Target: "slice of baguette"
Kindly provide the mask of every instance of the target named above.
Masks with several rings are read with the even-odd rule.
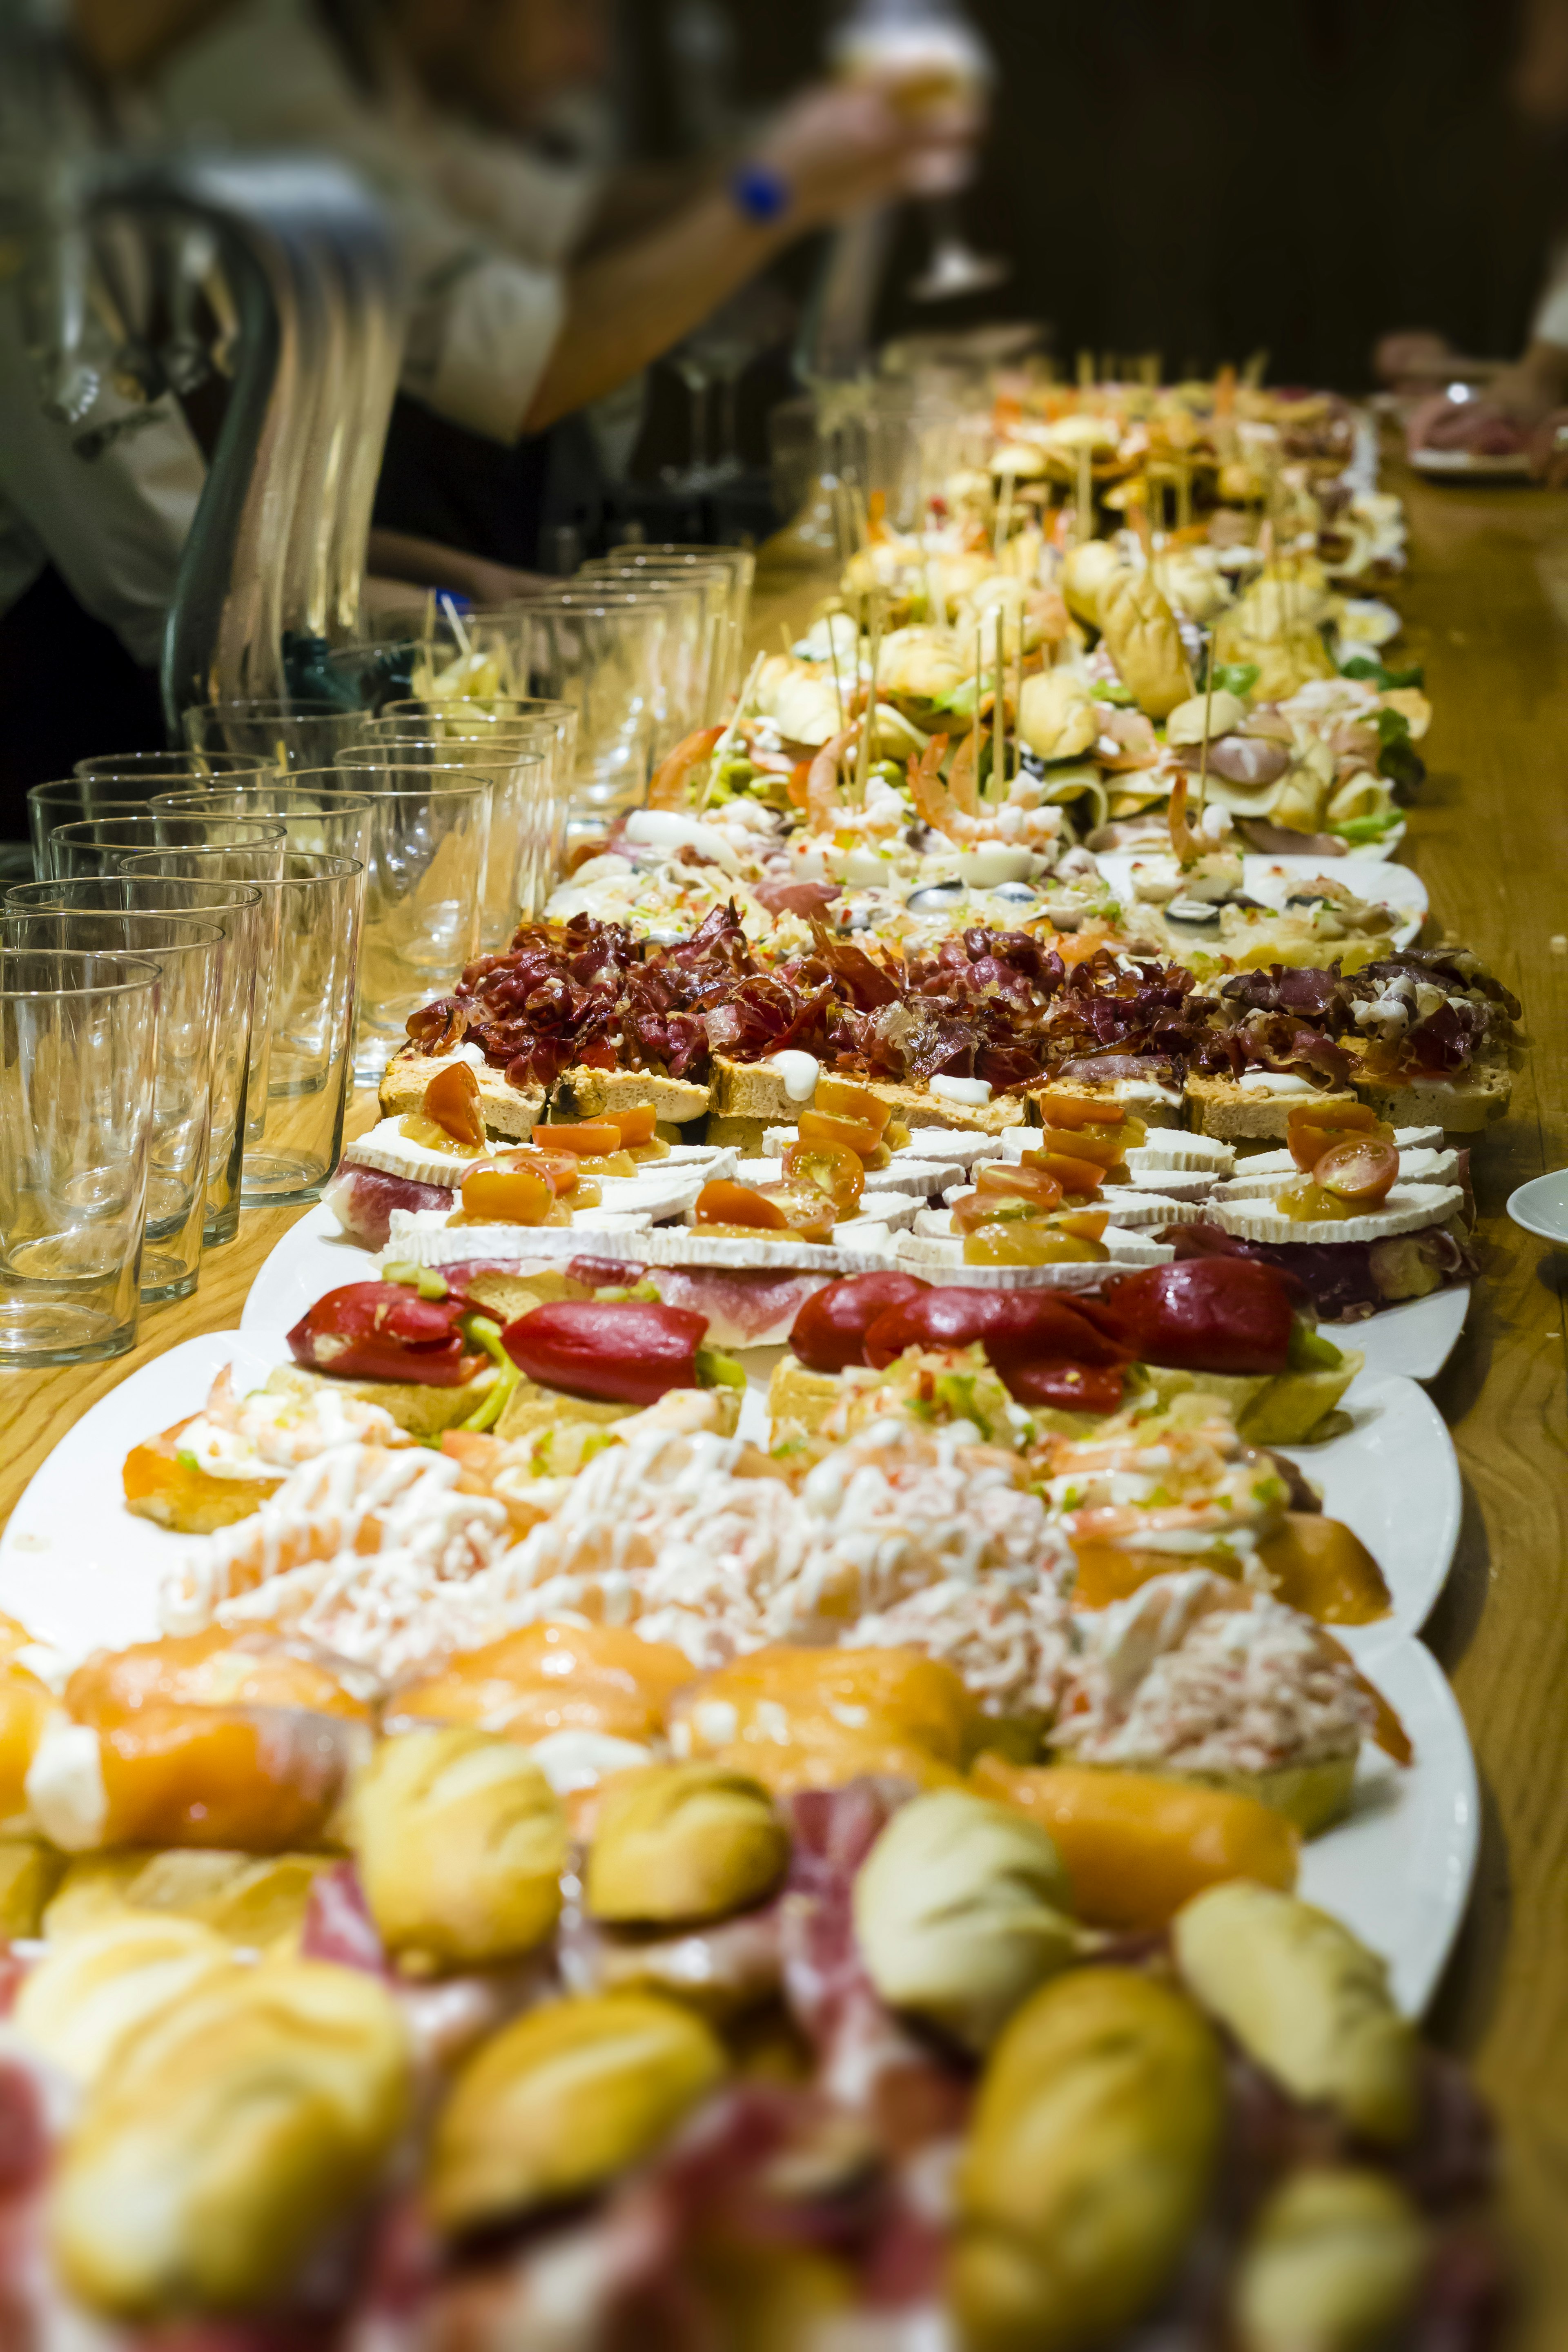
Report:
[[[716,1053],[712,1058],[710,1117],[721,1119],[758,1120],[764,1125],[791,1124],[797,1117],[804,1104],[789,1095],[782,1074],[765,1063],[743,1064]]]
[[[479,1408],[498,1373],[488,1360],[483,1370],[469,1381],[455,1388],[378,1380],[344,1379],[291,1365],[275,1368],[265,1385],[268,1392],[303,1398],[317,1389],[330,1389],[383,1407],[403,1431],[420,1441],[435,1438],[468,1419]]]
[[[488,1065],[472,1065],[479,1085],[481,1111],[488,1131],[512,1140],[525,1140],[544,1113],[545,1089],[535,1086],[521,1090],[510,1085],[501,1072]],[[379,1088],[382,1117],[399,1117],[422,1109],[426,1087],[438,1071],[458,1056],[426,1056],[411,1046],[402,1049],[387,1066]]]
[[[1271,1096],[1245,1089],[1232,1078],[1188,1074],[1185,1089],[1192,1124],[1201,1133],[1228,1140],[1268,1139],[1282,1140],[1288,1136],[1289,1113],[1310,1100],[1315,1111],[1353,1107],[1359,1098],[1351,1088],[1325,1090],[1310,1097],[1295,1092]]]
[[[652,1104],[659,1125],[682,1127],[703,1115],[710,1107],[710,1090],[709,1086],[647,1071],[606,1070],[581,1064],[563,1072],[548,1093],[549,1118],[572,1122],[605,1116],[613,1118],[617,1108],[628,1109]]]
[[[765,1135],[769,1127],[781,1122],[758,1117],[717,1114],[710,1112],[706,1126],[706,1139],[712,1146],[735,1149],[743,1160],[766,1158]]]
[[[1067,1080],[1047,1081],[1027,1089],[1025,1099],[1030,1122],[1040,1127],[1048,1123],[1047,1116],[1053,1095],[1074,1100],[1104,1100],[1109,1108],[1118,1108],[1129,1116],[1140,1118],[1147,1128],[1179,1129],[1183,1126],[1183,1105],[1180,1099],[1167,1101],[1161,1094],[1146,1097],[1142,1089],[1131,1091],[1121,1086]]]
[[[1450,1078],[1426,1077],[1398,1086],[1379,1085],[1364,1080],[1358,1083],[1357,1094],[1379,1117],[1398,1127],[1410,1128],[1429,1124],[1442,1127],[1446,1132],[1459,1134],[1477,1132],[1506,1115],[1511,1098],[1512,1074],[1506,1064],[1488,1062],[1463,1075]]]
[[[920,1128],[940,1128],[952,1131],[999,1135],[1006,1129],[1024,1124],[1026,1114],[1022,1099],[1011,1095],[994,1097],[985,1105],[962,1105],[921,1087],[879,1080],[867,1080],[867,1090],[888,1106],[892,1115],[912,1129]],[[786,1118],[799,1110],[795,1105]]]

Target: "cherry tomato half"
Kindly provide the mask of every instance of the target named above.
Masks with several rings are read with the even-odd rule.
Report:
[[[1338,1143],[1324,1153],[1312,1168],[1312,1180],[1318,1186],[1341,1199],[1370,1205],[1384,1200],[1397,1179],[1400,1162],[1397,1149],[1373,1135]]]
[[[831,1200],[840,1219],[851,1217],[861,1201],[864,1185],[864,1164],[856,1153],[846,1149],[797,1142],[787,1147],[782,1161],[785,1179],[795,1184],[816,1188]]]
[[[437,1074],[426,1087],[422,1107],[426,1117],[459,1144],[482,1150],[486,1140],[477,1075],[468,1062],[453,1062]]]

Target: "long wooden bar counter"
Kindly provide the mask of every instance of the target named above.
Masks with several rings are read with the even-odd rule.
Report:
[[[1414,560],[1396,597],[1408,620],[1398,656],[1424,661],[1436,715],[1426,749],[1430,773],[1404,851],[1429,886],[1436,931],[1470,943],[1521,997],[1533,1048],[1505,1123],[1479,1140],[1473,1162],[1486,1263],[1466,1336],[1434,1393],[1453,1432],[1466,1480],[1460,1556],[1426,1637],[1456,1686],[1480,1765],[1483,1812],[1480,1869],[1468,1918],[1433,2012],[1436,2036],[1469,2061],[1502,2126],[1506,2210],[1523,2290],[1517,2342],[1535,2352],[1568,2343],[1568,1261],[1510,1225],[1502,1206],[1515,1185],[1568,1161],[1568,498],[1519,488],[1440,488],[1396,475],[1410,508]],[[237,1241],[209,1257],[193,1297],[146,1318],[136,1350],[108,1364],[0,1375],[0,1522],[54,1444],[92,1402],[140,1364],[197,1332],[236,1327],[254,1274],[296,1212],[247,1212]],[[771,646],[803,620],[826,583],[763,574],[758,579],[754,640]],[[369,1096],[356,1101],[352,1132],[375,1117]]]

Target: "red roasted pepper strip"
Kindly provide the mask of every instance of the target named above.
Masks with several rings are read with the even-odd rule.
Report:
[[[439,1300],[425,1298],[404,1284],[370,1282],[341,1286],[316,1302],[287,1337],[294,1360],[306,1369],[348,1378],[378,1379],[437,1386],[461,1386],[488,1361],[484,1353],[471,1351],[459,1327],[463,1316],[482,1311],[456,1288]]]
[[[502,1333],[502,1347],[527,1377],[541,1383],[599,1400],[649,1406],[672,1389],[699,1386],[697,1354],[709,1325],[706,1316],[649,1302],[563,1301],[543,1305],[512,1321]]]
[[[924,1296],[879,1316],[866,1334],[865,1360],[875,1369],[884,1368],[910,1346],[950,1349],[982,1343],[992,1364],[1005,1380],[1016,1367],[1046,1362],[1110,1368],[1128,1361],[1134,1350],[1103,1331],[1079,1311],[1077,1304],[1056,1293],[986,1291],[966,1286],[931,1287]]]
[[[909,1274],[889,1271],[852,1276],[826,1284],[807,1299],[798,1314],[790,1335],[791,1350],[802,1364],[821,1374],[865,1365],[864,1342],[868,1327],[880,1316],[919,1298],[930,1286]]]
[[[1105,1280],[1097,1297],[1080,1297],[1081,1312],[1104,1333],[1142,1360],[1168,1368],[1234,1375],[1277,1374],[1289,1368],[1294,1314],[1301,1288],[1293,1276],[1264,1261],[1215,1254],[1191,1257]]]

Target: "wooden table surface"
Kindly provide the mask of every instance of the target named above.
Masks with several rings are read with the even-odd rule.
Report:
[[[1486,1264],[1465,1339],[1434,1393],[1453,1432],[1466,1478],[1466,1517],[1456,1569],[1426,1636],[1456,1686],[1480,1765],[1483,1811],[1481,1860],[1471,1912],[1432,2014],[1436,2035],[1471,2063],[1503,2126],[1507,2215],[1525,2293],[1517,2340],[1531,2352],[1568,2344],[1568,1418],[1564,1403],[1568,1264],[1508,1223],[1502,1205],[1513,1187],[1568,1158],[1568,497],[1525,489],[1436,488],[1396,475],[1410,506],[1414,562],[1397,599],[1408,621],[1399,656],[1424,660],[1436,716],[1426,750],[1430,774],[1404,852],[1429,886],[1436,932],[1472,944],[1523,1000],[1534,1052],[1517,1082],[1510,1118],[1480,1141],[1473,1158]],[[209,1257],[194,1297],[146,1316],[136,1350],[110,1363],[35,1373],[0,1372],[0,1522],[54,1444],[88,1406],[134,1367],[195,1332],[236,1327],[254,1273],[296,1212],[247,1212],[237,1241]],[[776,646],[781,618],[797,627],[816,593],[807,582],[763,579],[754,613],[756,644]],[[351,1133],[374,1118],[374,1098],[357,1100]]]

